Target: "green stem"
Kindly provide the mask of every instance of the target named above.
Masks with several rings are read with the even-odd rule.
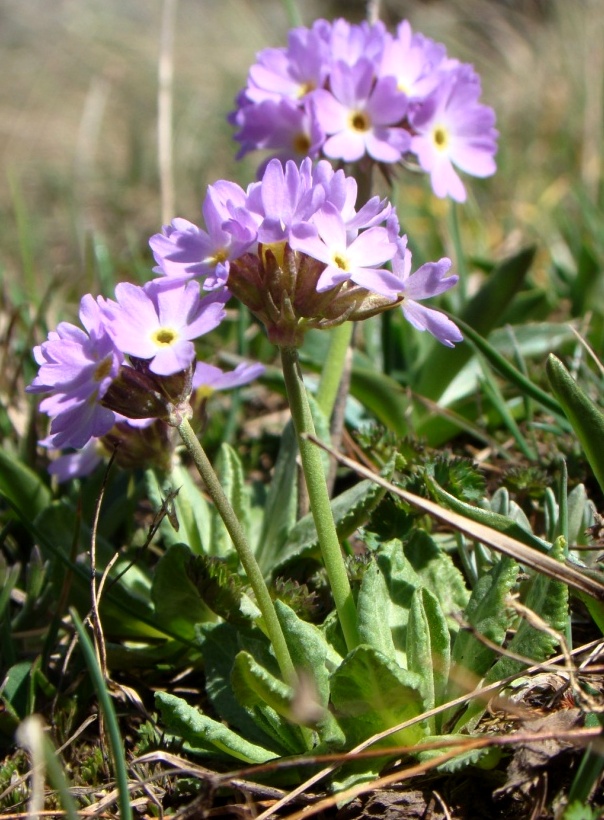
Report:
[[[317,403],[327,418],[331,416],[336,400],[345,364],[347,353],[354,327],[353,322],[345,322],[331,330],[328,351],[321,375],[316,396]]]
[[[266,627],[282,675],[286,683],[293,685],[296,679],[295,669],[266,583],[240,523],[225,494],[218,478],[204,450],[191,427],[190,422],[186,419],[176,427],[197,468],[234,544],[249,582],[252,587]]]
[[[280,350],[287,394],[298,442],[303,470],[305,477],[311,509],[324,562],[340,622],[349,651],[356,647],[360,642],[358,631],[356,609],[332,513],[320,451],[306,436],[315,434],[314,425],[300,367],[297,348],[283,346]]]

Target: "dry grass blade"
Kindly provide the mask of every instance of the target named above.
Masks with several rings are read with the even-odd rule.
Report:
[[[374,471],[368,469],[330,448],[314,437],[309,437],[315,444],[328,452],[331,456],[363,477],[371,480],[388,490],[416,508],[446,524],[470,538],[514,559],[519,563],[569,586],[600,601],[604,601],[604,583],[587,575],[570,564],[562,564],[549,556],[527,546],[505,534],[446,509],[433,502],[393,485]]]

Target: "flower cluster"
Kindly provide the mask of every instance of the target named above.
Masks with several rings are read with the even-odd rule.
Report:
[[[280,345],[300,345],[306,328],[326,328],[347,320],[362,319],[401,303],[405,314],[417,328],[426,329],[447,346],[462,339],[458,329],[443,314],[416,303],[449,289],[459,277],[447,275],[451,263],[447,258],[424,266],[410,275],[410,254],[391,203],[374,196],[356,210],[357,182],[341,170],[337,171],[324,159],[315,164],[308,157],[299,166],[291,160],[282,165],[276,158],[269,162],[260,181],[251,184],[246,191],[231,182],[221,181],[210,187],[203,208],[206,230],[179,219],[149,240],[160,272],[166,282],[181,283],[196,277],[203,280],[204,288],[219,294],[225,287],[242,301],[263,322],[272,341]]]
[[[115,289],[115,300],[84,295],[79,311],[83,329],[64,322],[33,352],[40,369],[28,391],[45,395],[40,409],[51,417],[50,435],[41,443],[51,448],[83,448],[82,452],[55,465],[58,477],[70,477],[94,466],[104,445],[122,444],[124,460],[139,451],[171,452],[164,445],[166,423],[176,426],[191,409],[190,397],[195,391],[202,399],[215,390],[238,386],[256,377],[263,368],[259,365],[242,365],[229,374],[196,360],[194,340],[216,328],[225,316],[225,302],[234,294],[263,322],[272,341],[279,346],[300,346],[307,328],[327,328],[349,320],[362,319],[398,305],[415,328],[427,330],[448,347],[462,338],[458,328],[443,314],[419,302],[448,290],[459,278],[449,274],[449,259],[424,265],[411,274],[411,256],[391,203],[374,196],[357,210],[357,182],[324,160],[315,164],[307,157],[300,165],[270,161],[261,180],[244,189],[224,179],[209,187],[203,207],[205,230],[179,218],[150,240],[157,264],[157,277],[143,286],[120,282]]]
[[[430,175],[435,195],[465,201],[465,188],[455,169],[482,178],[494,173],[497,134],[493,109],[480,103],[481,81],[472,66],[447,57],[445,47],[413,31],[407,21],[401,22],[393,35],[380,22],[351,24],[341,18],[332,22],[317,20],[310,28],[300,27],[290,31],[287,47],[262,49],[249,72],[246,86],[237,97],[237,108],[229,117],[238,130],[234,138],[241,144],[240,157],[255,149],[266,149],[283,161],[304,156],[321,157],[351,163],[367,158],[379,163],[413,162]]]
[[[166,422],[176,423],[179,412],[186,412],[191,395],[196,392],[203,401],[214,391],[242,385],[257,377],[265,370],[262,365],[241,365],[229,374],[196,359],[194,340],[217,327],[226,314],[224,306],[230,295],[226,289],[208,294],[202,292],[198,282],[170,281],[160,277],[142,287],[127,283],[117,284],[114,300],[88,295],[82,297],[79,316],[84,329],[63,321],[33,353],[40,370],[27,391],[46,395],[39,408],[51,418],[50,433],[40,444],[53,449],[74,448],[81,451],[58,458],[52,470],[61,480],[88,473],[96,466],[103,452],[119,443],[122,447],[118,459],[130,463],[157,460],[165,462],[172,449],[166,446]]]

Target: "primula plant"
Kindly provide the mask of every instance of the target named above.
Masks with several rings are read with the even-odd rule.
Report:
[[[600,485],[604,472],[589,429],[604,431],[601,412],[554,356],[548,361],[549,391],[530,380],[523,354],[535,337],[514,343],[515,365],[504,357],[496,331],[527,274],[531,252],[503,262],[453,318],[444,307],[460,277],[448,256],[414,265],[412,253],[423,240],[400,229],[405,216],[372,185],[397,182],[404,192],[405,170],[427,173],[435,196],[464,202],[467,193],[458,171],[480,178],[494,174],[497,139],[494,110],[480,102],[482,84],[473,67],[448,56],[445,48],[401,22],[392,34],[381,22],[352,24],[340,19],[292,29],[286,47],[261,50],[230,116],[241,156],[265,150],[256,178],[245,187],[225,178],[208,185],[198,224],[178,216],[148,240],[156,264],[147,283],[118,282],[112,294],[82,296],[78,326],[64,321],[32,350],[38,372],[27,388],[50,421],[38,451],[47,454],[57,496],[25,467],[13,467],[1,486],[14,515],[34,538],[44,556],[35,583],[61,592],[43,655],[66,626],[75,631],[107,728],[122,818],[131,817],[126,758],[107,684],[114,669],[146,668],[151,675],[194,676],[194,697],[155,681],[132,767],[192,754],[217,772],[262,764],[262,776],[288,788],[299,783],[305,763],[314,783],[348,801],[396,760],[446,772],[502,765],[503,745],[484,739],[491,697],[509,712],[510,686],[520,689],[516,711],[526,706],[527,667],[546,663],[559,646],[568,664],[572,647],[569,589],[603,629],[604,582],[571,551],[598,522],[583,483],[569,491],[566,463],[558,463],[555,490],[536,479],[528,516],[506,487],[488,486],[476,464],[436,448],[453,439],[449,426],[485,438],[481,413],[496,417],[527,461],[536,460],[535,441],[524,432],[538,412],[547,415],[548,432],[576,436]],[[242,448],[211,439],[215,392],[240,388],[254,391],[260,382],[282,392],[289,411],[269,475],[262,475]],[[43,665],[25,667],[14,662],[0,690],[11,721],[24,717],[23,685],[59,694]],[[400,380],[370,362],[377,332],[385,359],[418,330],[425,346]],[[232,355],[230,371],[214,363],[235,316],[241,336],[262,334],[261,363]],[[570,794],[580,805],[600,770],[588,754]],[[128,548],[115,548],[121,508],[143,516],[146,526],[127,527]],[[566,670],[577,704],[594,704],[569,665]],[[69,814],[71,797],[62,773],[48,764]],[[353,461],[342,454],[344,424],[355,430]],[[525,398],[522,410],[502,394],[501,378]],[[33,751],[35,728],[26,722],[20,729],[20,744]],[[18,575],[7,573],[7,594],[0,593],[1,617]],[[494,433],[487,444],[505,460],[510,455]],[[322,754],[342,757],[323,772],[316,768]],[[87,486],[95,493],[90,523],[87,518]],[[468,395],[480,388],[485,400],[469,405]],[[103,514],[109,493],[114,517]],[[93,646],[81,616],[89,617]]]

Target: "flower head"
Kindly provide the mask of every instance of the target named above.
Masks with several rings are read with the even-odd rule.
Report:
[[[160,280],[155,280],[142,287],[127,283],[119,283],[116,288],[116,302],[107,302],[104,309],[108,329],[117,347],[128,355],[149,361],[149,371],[165,377],[186,370],[196,358],[193,340],[217,327],[225,315],[224,305],[229,295],[227,291],[215,292],[201,299],[199,283],[191,281],[185,283],[177,281],[167,285]]]
[[[315,112],[318,123],[327,136],[322,149],[325,156],[350,162],[358,161],[366,155],[379,162],[393,163],[399,161],[410,145],[410,134],[398,124],[402,121],[407,109],[407,98],[398,91],[396,80],[392,77],[376,78],[374,63],[362,57],[354,66],[340,61],[333,67],[330,78],[330,90],[318,90],[314,96]]]
[[[341,19],[330,22],[318,19],[310,29],[298,28],[291,31],[287,47],[261,50],[256,63],[250,68],[246,87],[237,95],[236,109],[228,119],[238,130],[234,138],[241,143],[239,158],[253,150],[266,149],[283,162],[303,154],[351,163],[360,161],[387,164],[411,161],[430,174],[434,193],[461,200],[466,194],[453,166],[474,176],[487,176],[495,171],[496,136],[493,110],[479,103],[480,83],[472,66],[447,57],[445,47],[418,33],[404,20],[393,35],[380,23],[351,24]]]
[[[438,84],[420,107],[416,108],[410,118],[415,132],[411,140],[411,150],[417,155],[420,166],[430,174],[433,189],[438,197],[451,196],[454,200],[462,202],[466,199],[465,188],[454,167],[478,177],[487,177],[496,171],[494,156],[497,148],[496,142],[497,132],[494,127],[495,117],[492,109],[479,103],[480,83],[478,76],[467,66],[460,65],[444,74]]]
[[[122,353],[105,327],[101,305],[89,294],[81,299],[79,316],[85,330],[65,322],[59,324],[56,331],[51,331],[46,342],[34,348],[34,356],[39,366],[38,374],[27,390],[33,393],[46,393],[50,394],[41,402],[40,409],[52,418],[50,434],[46,441],[47,445],[58,448],[67,446],[82,447],[91,437],[103,435],[114,424],[115,414],[101,405],[101,400],[118,372],[123,359]]]
[[[175,219],[170,226],[165,226],[162,234],[153,235],[149,241],[158,266],[155,270],[173,282],[184,281],[193,277],[204,278],[204,289],[211,290],[222,287],[228,278],[229,260],[242,254],[255,239],[254,226],[240,221],[236,223],[236,229],[227,230],[224,226],[238,208],[242,207],[245,201],[245,192],[235,183],[223,181],[221,187],[209,186],[202,208],[207,231],[184,219]]]

